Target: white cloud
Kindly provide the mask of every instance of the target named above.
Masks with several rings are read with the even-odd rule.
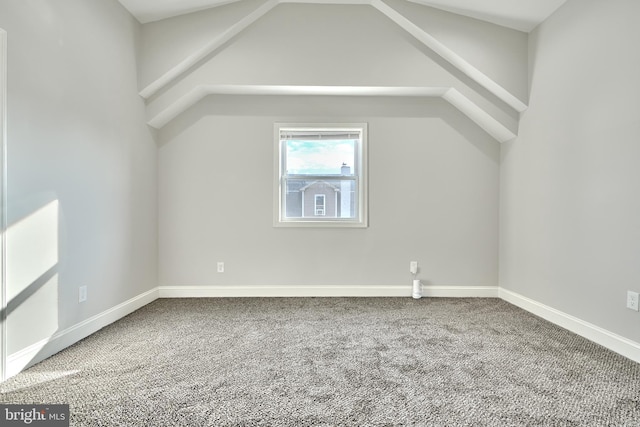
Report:
[[[355,145],[353,140],[319,141],[293,141],[287,141],[287,168],[289,173],[306,174],[304,173],[317,174],[339,174],[343,163],[353,167],[355,151]]]

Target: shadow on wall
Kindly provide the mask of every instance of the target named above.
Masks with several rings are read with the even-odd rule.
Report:
[[[21,215],[22,218],[9,224],[6,233],[6,281],[7,305],[6,309],[7,321],[7,376],[12,376],[28,366],[41,351],[59,329],[58,303],[59,297],[58,277],[59,273],[59,200],[47,196],[31,204],[30,213]]]

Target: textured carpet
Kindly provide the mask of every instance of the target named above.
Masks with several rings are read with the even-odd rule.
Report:
[[[640,426],[640,365],[497,299],[324,298],[276,299],[161,299],[147,306],[0,385],[2,403],[70,403],[72,426],[402,426],[406,425],[443,426]]]

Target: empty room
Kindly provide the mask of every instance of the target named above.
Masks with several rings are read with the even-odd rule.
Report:
[[[0,0],[0,425],[167,426],[638,426],[640,413],[640,1],[627,0]]]

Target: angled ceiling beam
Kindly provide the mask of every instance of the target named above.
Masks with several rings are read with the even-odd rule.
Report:
[[[505,89],[453,51],[394,9],[389,6],[382,0],[372,0],[370,4],[434,52],[450,63],[455,67],[489,91],[508,105],[518,112],[524,112],[528,107],[521,101]]]
[[[367,96],[390,97],[439,97],[444,99],[464,114],[499,142],[506,142],[516,137],[516,135],[472,101],[454,88],[444,87],[413,87],[317,86],[265,85],[198,85],[189,92],[148,120],[148,124],[153,127],[159,129],[186,110],[208,95],[243,95],[312,96]]]
[[[501,143],[507,142],[518,136],[467,97],[454,88],[451,88],[441,97],[459,110],[480,127]]]
[[[140,92],[141,96],[147,99],[185,72],[189,70],[232,38],[243,31],[279,4],[284,3],[339,4],[362,5],[370,5],[386,16],[426,46],[504,102],[518,112],[526,111],[526,105],[505,89],[450,49],[387,4],[382,0],[267,0],[252,12],[207,44],[186,58]]]
[[[184,59],[156,80],[143,89],[140,94],[143,98],[148,99],[156,93],[181,75],[189,70],[199,62],[218,49],[232,38],[243,31],[255,22],[280,3],[282,0],[267,0],[253,11],[233,25],[221,34]]]

